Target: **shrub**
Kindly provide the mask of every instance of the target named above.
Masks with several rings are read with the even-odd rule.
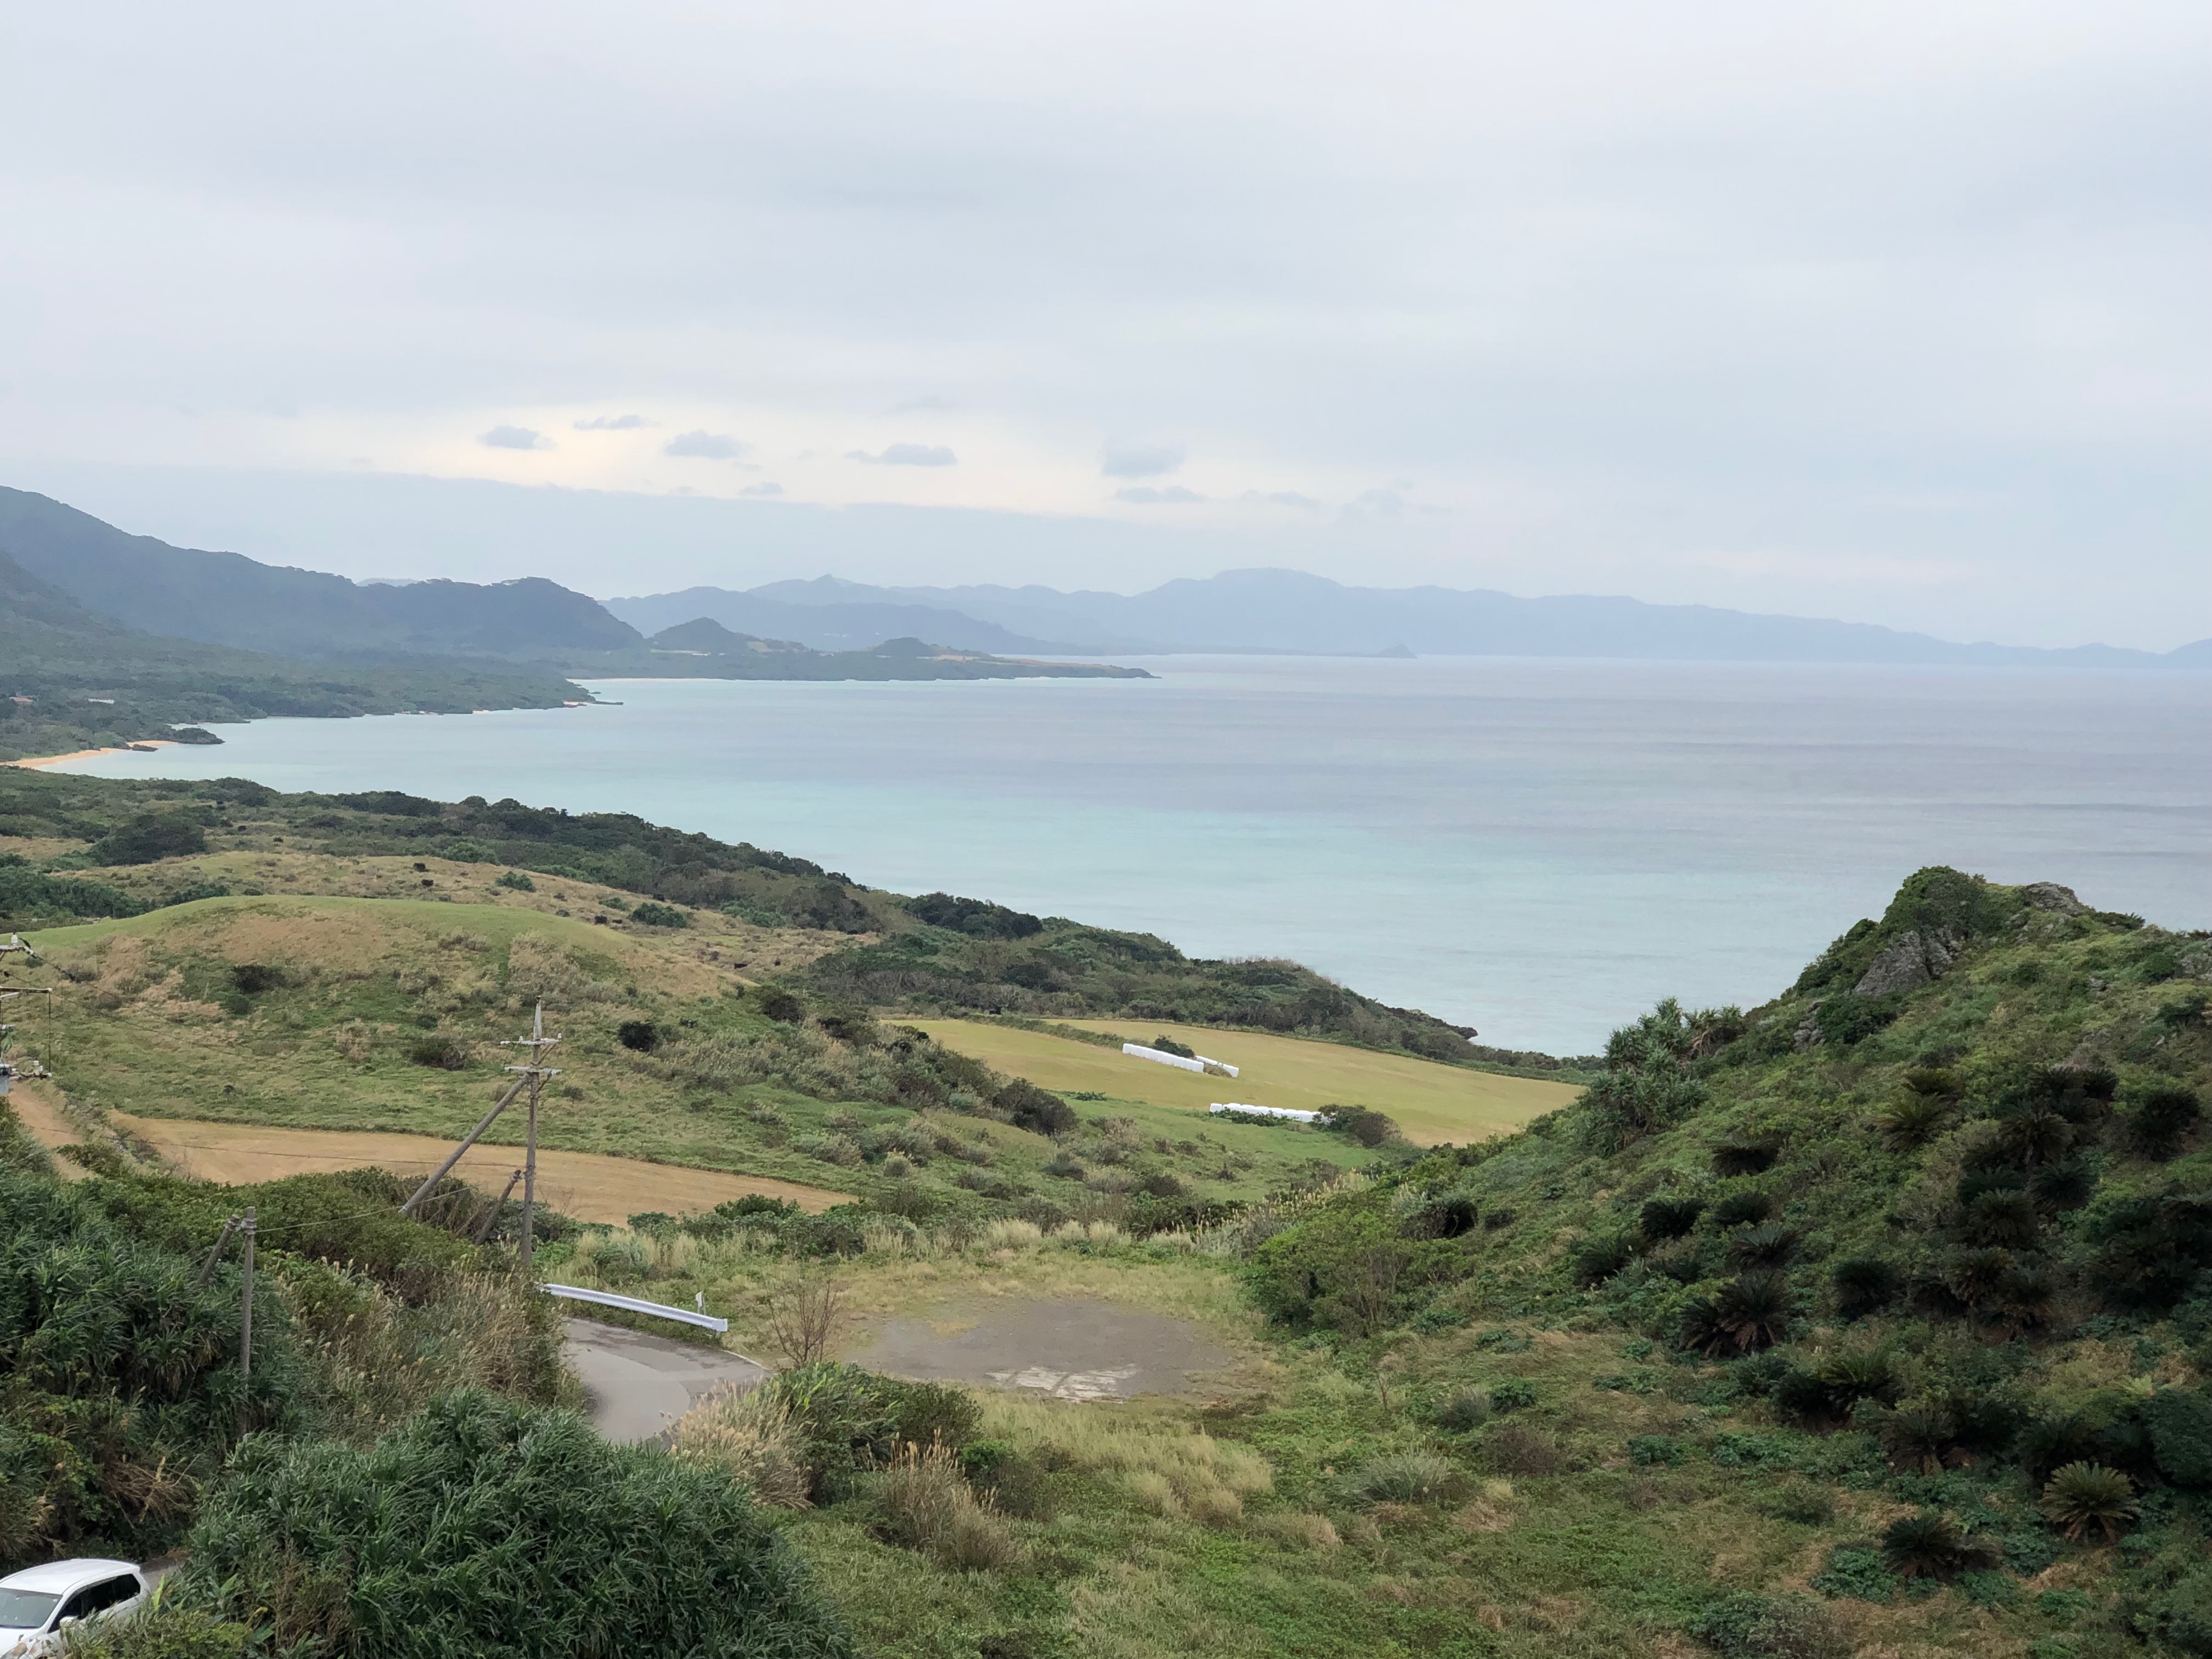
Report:
[[[1556,1442],[1545,1434],[1520,1424],[1507,1424],[1493,1429],[1481,1443],[1482,1456],[1490,1468],[1501,1474],[1539,1477],[1556,1474],[1565,1468],[1566,1461]]]
[[[1535,1404],[1537,1394],[1534,1384],[1525,1379],[1508,1378],[1495,1383],[1489,1391],[1490,1404],[1498,1410],[1507,1411],[1526,1408]]]
[[[1682,1237],[1690,1233],[1705,1208],[1702,1200],[1693,1197],[1662,1197],[1647,1200],[1639,1213],[1639,1230],[1646,1240],[1655,1243]]]
[[[2179,1085],[2159,1084],[2133,1093],[2127,1121],[2130,1141],[2142,1156],[2159,1161],[2171,1159],[2203,1117],[2203,1103],[2196,1091]]]
[[[2079,1540],[2092,1528],[2100,1531],[2108,1541],[2117,1537],[2120,1529],[2140,1511],[2130,1478],[2118,1470],[2085,1462],[2074,1462],[2057,1469],[2045,1486],[2039,1504],[2043,1514],[2070,1540]]]
[[[1464,1432],[1480,1426],[1490,1419],[1492,1410],[1491,1397],[1480,1389],[1463,1386],[1450,1390],[1436,1403],[1432,1412],[1433,1418],[1439,1426],[1455,1432]]]
[[[1626,1236],[1607,1234],[1587,1240],[1577,1250],[1572,1267],[1577,1284],[1592,1288],[1619,1273],[1636,1258],[1633,1244]]]
[[[619,1024],[616,1033],[618,1042],[624,1048],[635,1052],[651,1053],[660,1045],[662,1036],[659,1027],[651,1020],[630,1020]]]
[[[1740,1592],[1710,1605],[1689,1625],[1690,1633],[1729,1659],[1847,1659],[1854,1646],[1832,1612],[1817,1601],[1800,1595],[1773,1597],[1753,1592]]]
[[[602,1280],[613,1284],[634,1283],[649,1277],[652,1262],[643,1245],[636,1238],[609,1236],[592,1247],[588,1258],[593,1271]]]
[[[1065,1100],[1024,1079],[1017,1079],[1008,1083],[994,1098],[993,1104],[1015,1127],[1047,1136],[1064,1133],[1076,1127],[1076,1114]]]
[[[1024,1553],[1006,1522],[963,1477],[954,1455],[943,1445],[902,1447],[884,1474],[878,1495],[884,1530],[891,1540],[928,1556],[937,1565],[956,1571],[979,1571],[1012,1566]]]
[[[425,1036],[409,1046],[408,1057],[411,1063],[432,1068],[455,1071],[465,1069],[470,1060],[469,1047],[454,1036],[441,1034]]]
[[[664,928],[678,929],[689,927],[689,917],[684,911],[666,904],[649,901],[638,904],[631,913],[632,920],[641,925]]]
[[[1646,1467],[1677,1465],[1683,1461],[1687,1450],[1681,1442],[1673,1437],[1662,1434],[1635,1436],[1627,1442],[1626,1449],[1632,1463]]]
[[[1322,1126],[1329,1132],[1345,1135],[1360,1146],[1373,1148],[1401,1139],[1401,1131],[1394,1119],[1383,1113],[1361,1105],[1339,1105],[1328,1108]]]
[[[805,1438],[786,1401],[772,1389],[763,1387],[743,1392],[726,1383],[708,1395],[676,1422],[671,1434],[672,1449],[677,1456],[720,1469],[758,1501],[779,1508],[803,1508],[808,1504],[810,1476],[805,1456]]]
[[[536,891],[536,884],[529,874],[511,869],[505,872],[496,878],[495,884],[500,888],[520,891]]]
[[[434,1659],[496,1652],[524,1659],[611,1652],[747,1653],[844,1657],[854,1650],[761,1511],[723,1475],[658,1452],[605,1443],[577,1416],[509,1405],[476,1390],[445,1394],[408,1425],[364,1449],[325,1441],[249,1440],[192,1529],[179,1596],[219,1616],[253,1617],[272,1646],[411,1654]]]
[[[1480,1217],[1480,1203],[1475,1194],[1463,1191],[1452,1191],[1431,1197],[1408,1218],[1405,1230],[1413,1237],[1449,1239],[1462,1237],[1476,1229]]]
[[[1939,1512],[1925,1510],[1893,1521],[1881,1534],[1881,1559],[1890,1571],[1903,1578],[1930,1578],[1948,1582],[1960,1572],[1992,1568],[2002,1557],[1996,1545],[1981,1536],[1965,1534],[1953,1520]]]
[[[2179,1488],[2199,1490],[2212,1486],[2212,1401],[2201,1392],[2164,1388],[2157,1390],[2141,1407],[2138,1414],[2151,1439],[2154,1460],[2160,1474]]]
[[[1455,1472],[1449,1462],[1431,1452],[1413,1451],[1379,1455],[1367,1459],[1343,1479],[1346,1495],[1358,1501],[1415,1504],[1439,1501],[1453,1483]]]
[[[1761,1174],[1772,1167],[1778,1155],[1778,1148],[1774,1143],[1765,1140],[1729,1140],[1716,1146],[1711,1155],[1711,1164],[1715,1174],[1724,1178]]]
[[[1893,1264],[1876,1257],[1848,1258],[1835,1264],[1831,1274],[1838,1313],[1847,1320],[1864,1316],[1889,1306],[1902,1292],[1905,1282],[1903,1273]]]
[[[1775,1207],[1771,1198],[1754,1189],[1729,1194],[1713,1206],[1711,1212],[1716,1225],[1723,1230],[1763,1224],[1772,1217]]]
[[[806,1012],[805,1004],[799,996],[787,989],[776,987],[763,987],[758,996],[758,1005],[763,1016],[775,1023],[794,1024],[804,1019]]]
[[[1155,1050],[1186,1059],[1194,1059],[1197,1056],[1194,1049],[1164,1035],[1157,1036],[1147,1046]]]
[[[112,1618],[72,1627],[59,1650],[70,1659],[244,1659],[255,1651],[253,1630],[247,1625],[219,1619],[203,1611],[181,1607],[158,1592],[144,1610],[127,1618]]]
[[[207,851],[206,835],[198,824],[176,813],[150,813],[137,817],[94,842],[86,852],[94,866],[134,866],[155,862],[166,858],[196,854]]]

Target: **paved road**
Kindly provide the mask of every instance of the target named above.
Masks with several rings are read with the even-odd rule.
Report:
[[[768,1372],[758,1364],[728,1352],[578,1318],[563,1319],[565,1358],[584,1383],[592,1422],[608,1440],[618,1442],[648,1441],[669,1428],[690,1406],[718,1384],[730,1382],[747,1389],[764,1380]]]

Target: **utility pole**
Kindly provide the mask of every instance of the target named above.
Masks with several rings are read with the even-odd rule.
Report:
[[[241,1383],[250,1382],[252,1362],[252,1317],[255,1270],[256,1208],[249,1206],[241,1225],[243,1238],[243,1278],[240,1347]]]
[[[212,1248],[204,1261],[193,1285],[196,1291],[205,1287],[230,1237],[242,1224],[240,1217],[232,1216],[226,1219]]]
[[[543,1003],[534,1006],[532,1034],[528,1037],[503,1042],[501,1046],[526,1047],[531,1051],[528,1063],[506,1068],[521,1073],[528,1086],[529,1100],[523,1183],[524,1194],[518,1267],[526,1275],[531,1272],[532,1259],[537,1137],[539,1103],[544,1080],[560,1074],[559,1070],[543,1066],[544,1050],[562,1039],[558,1035],[549,1037],[543,1032]]]
[[[471,1243],[479,1245],[483,1243],[503,1212],[504,1206],[517,1183],[523,1178],[524,1170],[518,1167],[511,1174],[500,1196],[489,1208],[473,1234]]]

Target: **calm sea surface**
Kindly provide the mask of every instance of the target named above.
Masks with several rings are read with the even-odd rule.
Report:
[[[580,810],[613,810],[809,857],[871,884],[910,892],[943,889],[1169,938],[1194,955],[1288,955],[1389,1002],[1424,1006],[1504,1044],[1587,1052],[1617,1023],[1666,994],[1694,1002],[1760,1001],[1918,866],[1947,862],[2007,882],[2057,880],[2100,908],[2133,910],[2171,927],[2212,927],[2212,676],[1437,659],[1413,661],[1177,657],[1147,661],[1158,681],[825,684],[627,681],[595,687],[621,706],[465,716],[266,721],[222,728],[226,746],[105,757],[71,769],[109,776],[248,776],[286,790],[392,787],[449,800],[473,793]]]

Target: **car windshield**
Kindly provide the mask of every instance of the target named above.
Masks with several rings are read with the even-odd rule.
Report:
[[[47,1618],[60,1598],[57,1594],[0,1587],[0,1630],[41,1630]]]

